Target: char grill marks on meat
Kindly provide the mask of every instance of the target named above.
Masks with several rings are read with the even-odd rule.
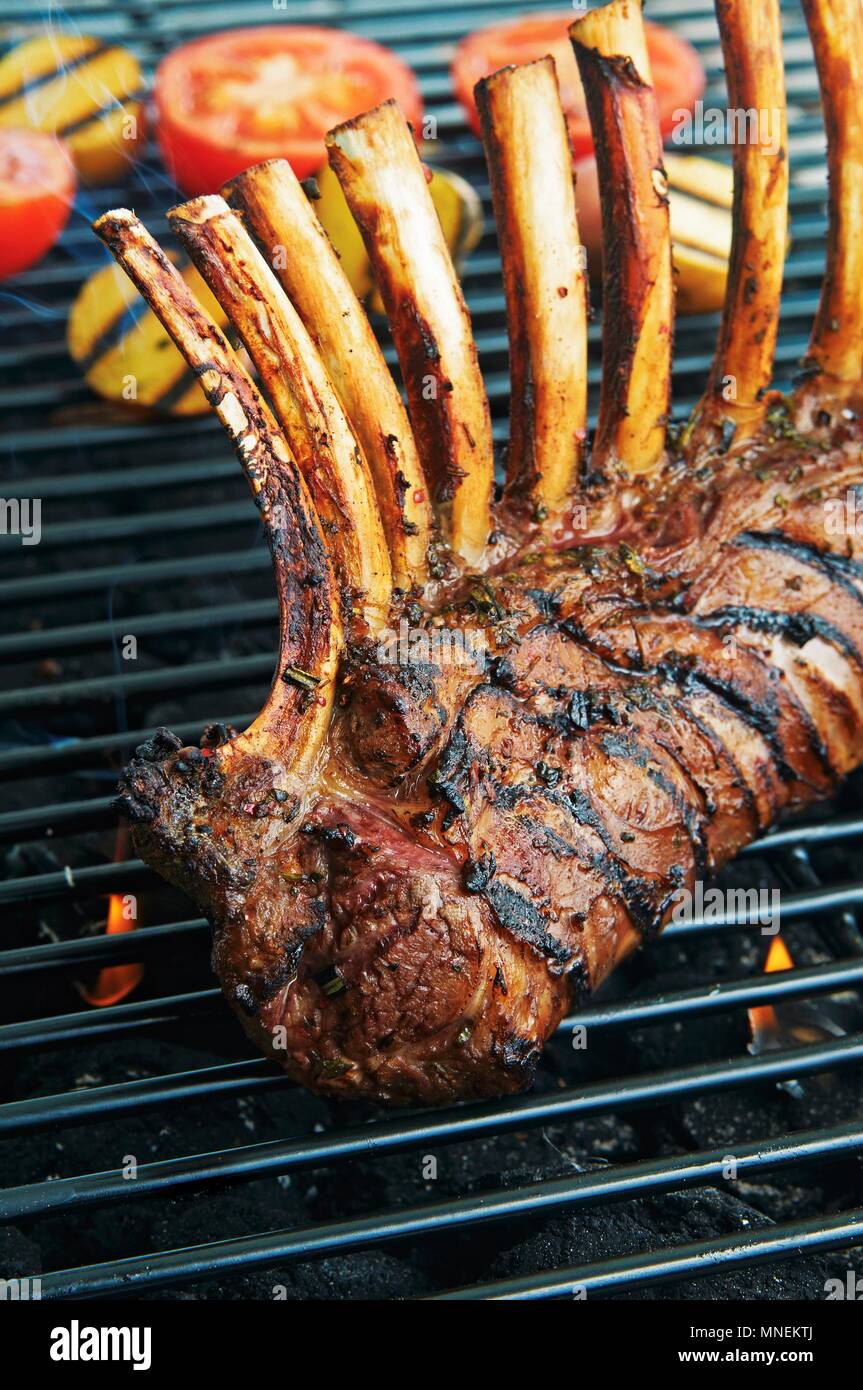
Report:
[[[264,165],[170,216],[245,341],[274,414],[136,218],[109,212],[96,226],[197,370],[249,476],[273,551],[281,611],[279,658],[269,701],[246,733],[214,726],[195,749],[161,729],[126,768],[120,798],[142,856],[196,901],[214,924],[213,966],[246,1031],[297,1080],[328,1095],[427,1103],[509,1092],[526,1085],[549,1033],[634,947],[663,928],[676,901],[789,810],[826,795],[863,759],[863,547],[853,525],[836,525],[862,486],[860,406],[863,308],[844,277],[849,217],[861,201],[863,117],[847,96],[828,101],[831,167],[844,169],[832,206],[825,301],[843,308],[833,329],[817,315],[804,383],[788,400],[766,390],[764,334],[747,357],[755,315],[768,340],[779,306],[775,257],[784,246],[784,155],[763,197],[763,170],[740,158],[733,276],[743,264],[759,292],[730,287],[710,386],[688,428],[673,441],[666,432],[671,340],[670,241],[655,110],[639,10],[617,0],[571,26],[605,177],[606,284],[605,375],[595,454],[585,459],[584,350],[584,285],[568,177],[568,148],[551,59],[494,74],[478,95],[504,260],[515,371],[511,431],[520,451],[478,554],[476,507],[486,517],[491,462],[487,409],[465,305],[425,206],[401,203],[428,195],[408,130],[387,105],[332,132],[331,155],[381,282],[414,416],[413,433],[338,264],[322,239],[306,291],[272,273],[267,235],[309,234],[307,205],[287,166]],[[782,92],[777,3],[727,0],[718,9],[726,55],[758,50],[761,65],[741,64],[737,97]],[[859,0],[806,0],[824,91],[842,71],[838,35],[863,37]],[[369,356],[368,399],[351,414],[357,375],[344,367],[359,344]],[[718,390],[729,363],[745,363],[742,399]],[[547,133],[530,147],[543,177],[527,174],[520,139],[525,128]],[[429,361],[441,394],[416,405]],[[442,505],[429,531],[427,477]],[[420,526],[431,539],[427,558],[410,541]],[[391,442],[374,438],[374,418],[389,421]]]

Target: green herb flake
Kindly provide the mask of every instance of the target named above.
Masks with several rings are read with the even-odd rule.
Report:
[[[332,1058],[322,1060],[318,1069],[318,1074],[323,1077],[330,1078],[335,1078],[353,1069],[355,1064],[344,1058]]]
[[[626,542],[622,542],[619,547],[619,552],[620,557],[630,572],[638,576],[644,576],[647,572],[645,564],[642,558],[634,548]]]
[[[334,997],[347,990],[345,979],[335,966],[329,966],[315,976],[316,982],[327,997]]]
[[[478,614],[493,622],[503,621],[508,616],[487,581],[481,580],[471,590],[469,596]]]
[[[285,683],[294,685],[306,690],[315,690],[320,683],[320,679],[304,669],[297,666],[288,665],[282,672],[282,679]]]

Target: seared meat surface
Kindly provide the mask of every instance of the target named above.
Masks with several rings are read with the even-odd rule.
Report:
[[[728,299],[708,391],[680,439],[667,433],[673,294],[659,135],[638,7],[618,0],[572,25],[605,183],[606,317],[601,417],[588,467],[583,370],[585,299],[565,130],[551,59],[495,74],[478,94],[505,265],[513,371],[512,453],[503,500],[493,505],[489,417],[463,299],[441,249],[422,170],[399,112],[391,103],[332,132],[331,157],[376,267],[408,388],[413,433],[362,316],[289,170],[275,163],[246,173],[218,198],[197,199],[170,213],[172,223],[244,338],[277,418],[132,213],[107,213],[96,227],[184,350],[239,451],[271,542],[281,608],[280,655],[270,699],[250,731],[210,728],[200,748],[185,748],[165,729],[137,751],[120,788],[139,852],[213,921],[213,965],[244,1028],[294,1079],[327,1095],[426,1104],[512,1092],[528,1083],[546,1038],[631,950],[663,928],[678,901],[787,811],[826,795],[863,759],[863,544],[854,524],[855,489],[863,488],[863,308],[849,255],[863,160],[842,162],[849,122],[860,143],[863,82],[835,86],[841,49],[863,53],[860,0],[806,0],[828,113],[834,187],[827,275],[803,385],[787,400],[769,392],[785,237],[786,152],[735,151],[736,229]],[[724,0],[718,11],[726,52],[758,55],[730,73],[737,105],[758,107],[783,97],[777,4]],[[284,243],[300,249],[276,282],[267,253]],[[525,153],[524,128],[543,134]]]
[[[861,481],[859,444],[835,448],[777,445],[728,462],[710,488],[685,495],[693,533],[670,546],[623,541],[526,557],[502,575],[464,581],[462,598],[447,600],[445,624],[460,633],[475,628],[477,661],[448,664],[382,662],[378,642],[355,646],[340,684],[334,721],[314,785],[304,796],[280,796],[280,761],[233,755],[231,743],[201,752],[162,734],[139,751],[124,780],[124,802],[141,854],[193,897],[215,923],[214,966],[246,1029],[302,1082],[333,1093],[432,1102],[523,1087],[551,1030],[638,942],[658,931],[684,889],[714,872],[785,810],[826,794],[863,755],[863,556],[825,534],[826,503]],[[431,615],[416,630],[440,634]]]

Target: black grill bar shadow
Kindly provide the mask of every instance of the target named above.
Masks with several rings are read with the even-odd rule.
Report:
[[[683,1279],[704,1277],[740,1267],[782,1261],[863,1244],[863,1208],[846,1213],[779,1224],[766,1231],[752,1232],[641,1254],[619,1257],[587,1265],[458,1289],[431,1296],[431,1301],[474,1300],[515,1300],[566,1297],[617,1293]]]

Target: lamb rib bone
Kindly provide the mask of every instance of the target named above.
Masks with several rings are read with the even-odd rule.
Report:
[[[863,137],[863,8],[858,0],[802,0],[819,74],[828,144],[829,210],[827,261],[821,296],[804,365],[804,379],[796,393],[800,422],[805,427],[818,423],[820,415],[830,417],[845,406],[860,405],[863,371]]]
[[[343,636],[336,588],[321,529],[312,502],[288,446],[271,413],[215,323],[205,314],[177,270],[133,213],[122,208],[104,213],[94,224],[94,230],[140,290],[193,370],[236,449],[261,516],[272,554],[280,611],[279,658],[270,695],[264,709],[235,746],[247,751],[268,743],[276,731],[286,739],[286,751],[293,774],[302,779],[314,765],[329,721]],[[318,695],[313,707],[305,698],[303,687],[281,678],[286,668],[307,670]]]
[[[510,428],[507,488],[514,496],[526,496],[535,508],[547,510],[551,527],[578,487],[587,429],[587,304],[586,271],[577,229],[571,150],[553,60],[547,57],[531,64],[503,69],[477,84],[477,101],[492,190],[504,276],[510,351]]]
[[[373,475],[382,520],[390,550],[395,585],[405,590],[426,581],[433,518],[428,486],[402,402],[368,319],[310,202],[287,161],[277,159],[248,169],[221,190],[228,203],[240,211],[320,352],[324,365],[361,443]]]
[[[705,393],[689,427],[689,456],[725,446],[729,432],[739,443],[756,432],[764,419],[777,339],[787,235],[788,153],[780,0],[764,0],[759,6],[748,0],[723,0],[717,6],[729,97],[728,108],[758,121],[757,139],[750,130],[733,144],[735,194],[729,274],[718,342]]]
[[[453,549],[471,565],[480,565],[491,529],[490,509],[493,475],[493,451],[490,415],[467,310],[411,132],[394,100],[332,130],[327,138],[328,157],[363,236],[392,331],[407,392],[411,421],[426,476],[433,483],[435,500]]]
[[[626,478],[655,476],[663,464],[670,395],[674,308],[668,197],[656,105],[640,8],[630,0],[616,0],[577,19],[569,28],[593,128],[602,195],[603,257],[603,367],[599,416],[592,454],[593,469]]]
[[[390,561],[370,473],[360,446],[305,326],[242,224],[220,196],[211,195],[174,207],[167,216],[170,224],[247,347],[305,480],[335,558],[339,577],[348,596],[349,609],[356,607],[374,634],[382,624],[390,607],[392,584]]]

